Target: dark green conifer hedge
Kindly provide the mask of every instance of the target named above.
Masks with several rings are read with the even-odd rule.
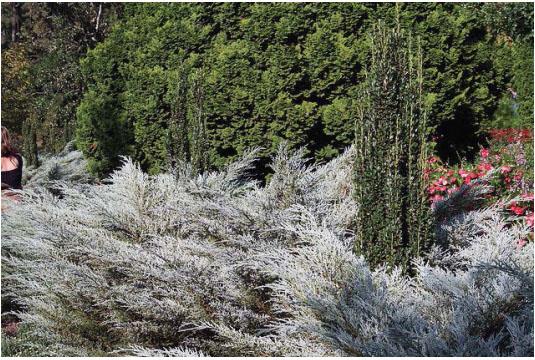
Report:
[[[309,157],[318,160],[326,160],[336,155],[353,141],[354,114],[364,67],[369,61],[369,29],[380,18],[390,25],[397,16],[394,4],[333,3],[326,4],[296,3],[261,4],[257,3],[165,4],[125,4],[123,20],[116,25],[106,40],[90,51],[81,64],[88,89],[78,111],[78,145],[90,160],[92,172],[104,174],[117,164],[118,155],[131,155],[153,174],[163,170],[168,163],[169,133],[175,107],[171,93],[175,92],[177,71],[183,66],[206,69],[204,105],[210,162],[217,167],[243,153],[247,147],[262,146],[260,169],[282,140],[288,140],[291,147],[305,146]],[[438,149],[444,157],[456,158],[457,154],[466,155],[477,148],[479,124],[492,115],[503,89],[492,58],[495,40],[475,8],[448,3],[400,4],[399,11],[402,27],[421,37],[426,94],[425,103],[429,110],[430,125],[447,138]],[[109,111],[103,108],[112,104]]]

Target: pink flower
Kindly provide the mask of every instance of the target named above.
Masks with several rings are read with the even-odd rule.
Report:
[[[441,176],[438,180],[438,183],[442,185],[448,185],[448,180],[442,177]]]
[[[531,213],[526,216],[526,221],[528,226],[533,227],[534,225],[534,213]]]
[[[480,163],[478,166],[478,170],[485,173],[491,170],[492,169],[492,165],[488,163]]]
[[[444,197],[438,194],[434,195],[431,199],[433,203],[434,202],[441,201],[443,198]]]
[[[502,166],[500,170],[502,174],[506,174],[510,172],[511,172],[511,168],[512,167],[508,166],[504,165],[506,166]]]
[[[459,169],[458,174],[459,172],[459,174],[463,179],[468,176],[469,172],[466,171],[462,169]]]
[[[525,239],[521,239],[517,241],[517,248],[520,249],[526,245],[527,241]]]
[[[487,158],[489,154],[489,150],[484,148],[483,147],[480,151],[480,154],[482,158]]]
[[[523,199],[531,201],[535,200],[534,199],[534,194],[532,193],[524,193],[521,195]]]

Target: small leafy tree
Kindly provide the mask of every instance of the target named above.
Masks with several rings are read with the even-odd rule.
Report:
[[[357,117],[355,125],[355,144],[357,153],[354,171],[354,192],[359,208],[356,218],[356,237],[355,250],[366,257],[373,266],[384,262],[406,268],[411,257],[418,256],[431,237],[430,209],[426,202],[423,172],[427,151],[426,139],[427,133],[426,115],[423,108],[422,89],[422,58],[420,49],[413,56],[411,39],[398,28],[390,30],[380,23],[372,31],[371,46],[371,62],[357,107]]]

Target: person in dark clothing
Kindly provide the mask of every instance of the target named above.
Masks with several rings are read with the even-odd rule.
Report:
[[[22,189],[22,176],[23,160],[21,156],[12,144],[8,130],[2,126],[1,129],[1,172],[2,194],[5,190]]]
[[[9,189],[22,189],[22,183],[21,185],[22,175],[22,167],[23,161],[20,155],[17,154],[13,156],[13,163],[17,163],[16,168],[9,170],[1,171],[2,190]],[[2,165],[4,164],[2,161]]]

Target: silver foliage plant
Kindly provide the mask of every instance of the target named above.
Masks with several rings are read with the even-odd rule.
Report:
[[[74,184],[89,183],[95,180],[87,171],[87,162],[80,151],[74,150],[74,143],[70,141],[61,152],[56,155],[50,155],[44,154],[40,156],[40,160],[41,164],[37,167],[33,166],[26,166],[23,170],[23,178],[22,180],[24,188],[43,189],[53,190],[56,182],[60,181]]]
[[[509,222],[497,207],[471,211],[459,210],[442,217],[437,230],[446,240],[423,259],[416,259],[417,273],[413,278],[403,277],[398,269],[370,269],[365,260],[352,252],[354,237],[351,231],[358,206],[353,200],[351,178],[354,150],[350,148],[343,155],[324,165],[308,165],[301,151],[291,152],[282,146],[272,165],[275,174],[264,188],[247,176],[255,157],[255,150],[221,171],[197,175],[187,166],[180,166],[175,172],[150,177],[127,159],[106,185],[58,185],[63,195],[61,199],[50,193],[28,189],[21,203],[2,215],[2,237],[3,293],[9,293],[26,310],[19,313],[26,342],[19,347],[20,354],[49,355],[225,356],[337,356],[508,355],[525,356],[533,354],[533,244],[518,248],[515,240],[526,236],[530,229]]]

